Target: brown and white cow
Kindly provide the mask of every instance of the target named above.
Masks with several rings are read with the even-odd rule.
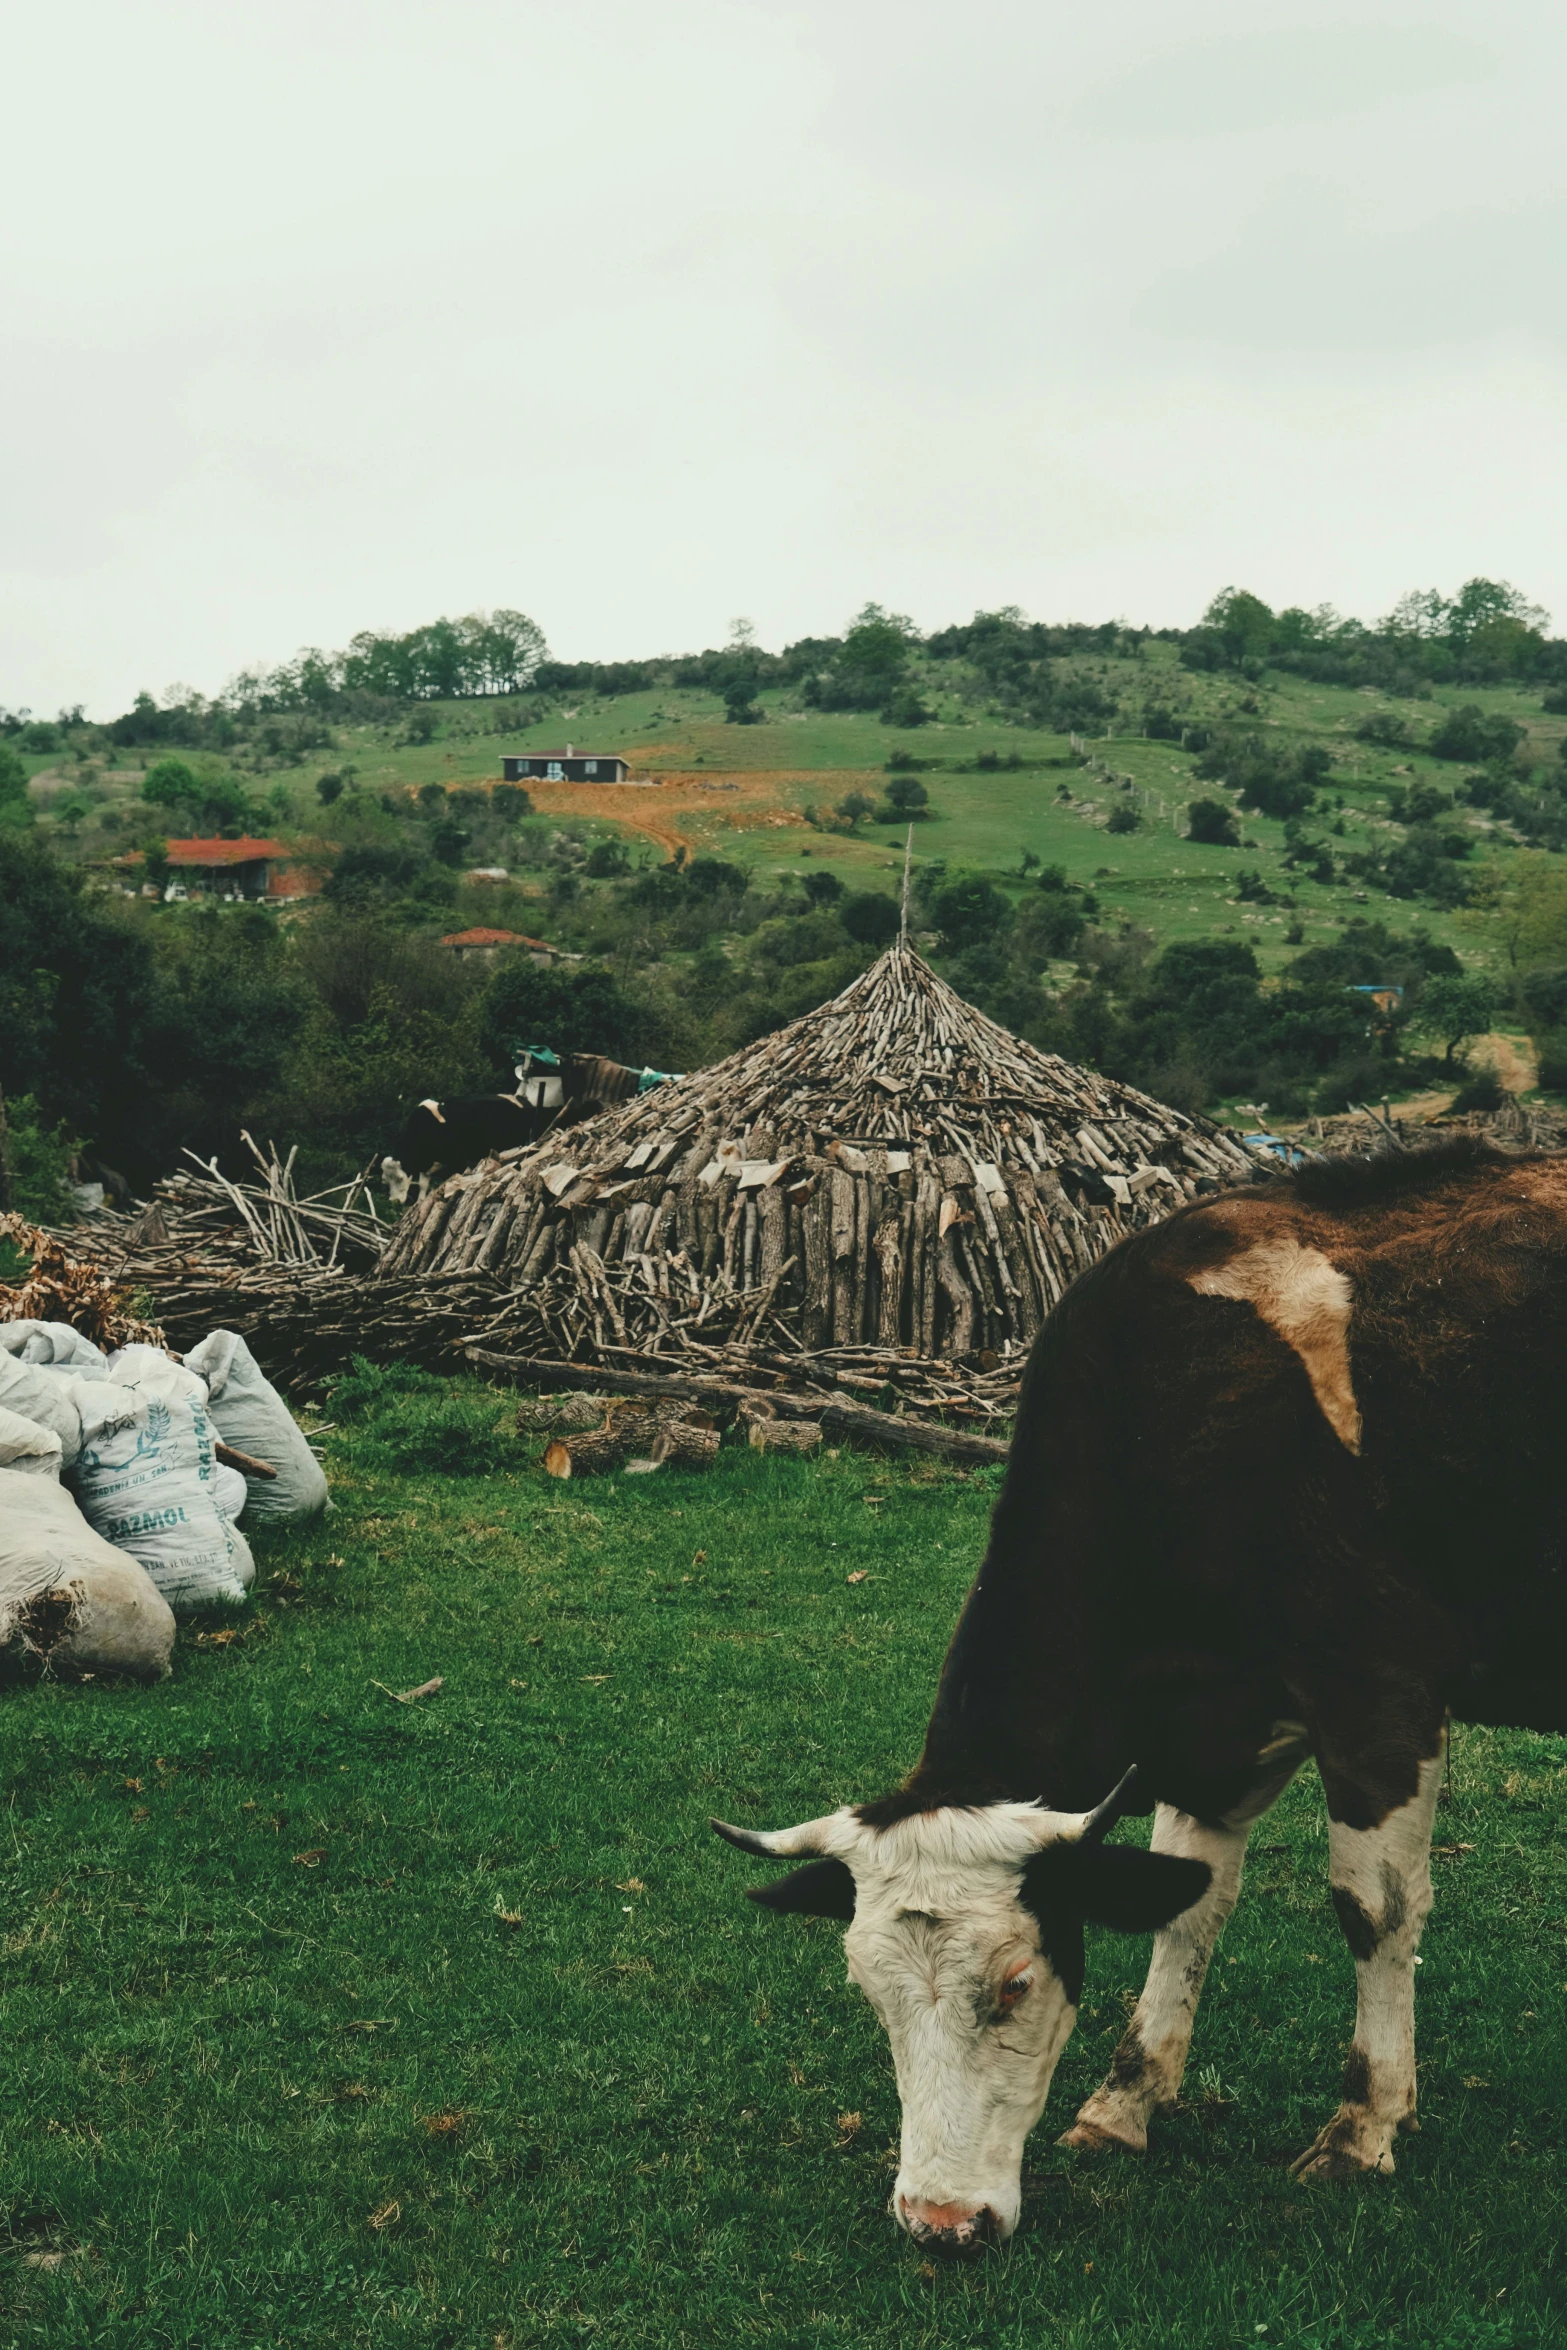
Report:
[[[1428,1851],[1450,1717],[1567,1733],[1567,1519],[1560,1490],[1567,1365],[1567,1158],[1499,1155],[1465,1144],[1385,1160],[1315,1164],[1187,1208],[1107,1255],[1063,1299],[1035,1345],[987,1553],[950,1646],[920,1763],[899,1792],[769,1836],[720,1827],[733,1843],[809,1863],[753,1895],[766,1906],[845,1918],[848,1967],[887,2025],[904,2113],[894,2213],[915,2237],[955,2245],[1011,2234],[1019,2215],[1022,2144],[1042,2111],[1080,1997],[1084,1921],[1157,1932],[1145,1989],[1105,2080],[1079,2112],[1066,2143],[1145,2150],[1150,2118],[1178,2095],[1204,1975],[1240,1882],[1248,1833],[1306,1759],[1316,1759],[1328,1802],[1331,1898],[1358,1974],[1358,2016],[1337,2110],[1295,2167],[1306,2178],[1392,2170],[1397,2133],[1415,2127],[1414,1962],[1431,1895]],[[1155,1809],[1151,1851],[1103,1843],[1117,1811]]]

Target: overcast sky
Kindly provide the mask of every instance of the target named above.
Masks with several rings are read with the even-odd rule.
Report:
[[[870,597],[934,626],[1009,602],[1038,617],[1189,623],[1222,584],[1376,616],[1409,587],[1504,575],[1567,623],[1567,375],[1563,291],[1567,13],[1557,0],[1118,0],[443,0],[61,0],[3,11],[7,127],[0,143],[0,704],[107,714],[178,679],[214,692],[237,667],[497,603],[531,613],[560,657],[622,657],[717,643],[744,613],[768,645],[840,627]]]

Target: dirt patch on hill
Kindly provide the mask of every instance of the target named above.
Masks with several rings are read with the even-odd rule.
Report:
[[[655,843],[670,857],[681,847],[695,854],[719,832],[803,827],[802,803],[822,788],[822,777],[808,770],[707,772],[703,770],[673,770],[649,785],[598,785],[529,781],[526,789],[539,812],[559,816],[585,816],[614,823]],[[642,746],[627,753],[634,767],[649,759],[656,747]]]

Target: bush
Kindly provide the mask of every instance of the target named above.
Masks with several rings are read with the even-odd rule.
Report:
[[[838,909],[838,918],[847,934],[863,946],[885,947],[897,936],[901,925],[899,908],[891,898],[880,892],[868,891],[847,895]]]
[[[1461,1087],[1450,1107],[1454,1113],[1475,1112],[1489,1114],[1501,1109],[1507,1097],[1494,1069],[1484,1069],[1470,1075]]]
[[[1245,805],[1280,821],[1309,812],[1332,763],[1328,754],[1315,745],[1293,754],[1278,750],[1255,735],[1245,736],[1222,730],[1214,736],[1197,761],[1195,772],[1200,780],[1227,782]]]
[[[542,968],[523,959],[502,965],[490,981],[481,1000],[479,1030],[482,1046],[499,1066],[510,1069],[522,1048],[544,1046],[560,1054],[592,1052],[634,1066],[661,1059],[664,1050],[661,1027],[647,1002],[632,999],[607,970],[597,966]]]
[[[14,826],[32,822],[33,812],[28,792],[28,773],[21,757],[7,744],[0,742],[0,824]]]
[[[1525,972],[1518,983],[1517,992],[1520,1008],[1534,1030],[1547,1031],[1567,1026],[1567,965],[1546,965]]]
[[[955,882],[938,891],[929,908],[931,922],[942,934],[949,951],[957,952],[991,942],[1012,928],[1015,917],[1012,902],[989,881],[976,877]]]
[[[63,1125],[51,1127],[35,1096],[22,1095],[0,1106],[0,1153],[9,1176],[10,1206],[32,1221],[55,1225],[67,1220],[71,1211],[69,1189],[75,1145]]]
[[[1557,1093],[1567,1093],[1567,1025],[1539,1034],[1534,1038],[1538,1059],[1538,1082],[1542,1089]]]
[[[923,704],[916,690],[909,686],[900,686],[890,697],[879,713],[884,724],[900,728],[918,728],[930,722],[935,714]]]
[[[405,898],[449,904],[455,896],[455,885],[447,875],[438,872],[418,848],[361,842],[344,849],[322,889],[326,903],[361,912]]]
[[[1408,721],[1403,715],[1390,712],[1376,712],[1363,719],[1354,729],[1355,738],[1360,741],[1388,748],[1404,747],[1410,740]]]
[[[1449,712],[1432,733],[1426,746],[1433,756],[1448,760],[1484,761],[1510,758],[1526,737],[1526,728],[1502,714],[1487,714],[1476,705],[1465,704]]]
[[[1235,816],[1228,804],[1205,796],[1187,804],[1188,839],[1199,844],[1232,847],[1240,847],[1240,836]]]
[[[823,908],[833,904],[844,896],[844,884],[831,871],[819,870],[802,877],[802,889],[807,903],[813,908]]]
[[[927,787],[914,775],[901,773],[891,776],[886,788],[885,803],[888,820],[895,821],[912,820],[924,815],[928,809],[929,795]]]
[[[1127,799],[1113,808],[1107,822],[1106,831],[1113,835],[1125,835],[1139,831],[1142,826],[1141,812],[1134,801]]]

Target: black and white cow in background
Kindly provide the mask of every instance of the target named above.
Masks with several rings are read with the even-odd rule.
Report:
[[[1567,1357],[1567,1160],[1456,1147],[1378,1162],[1321,1163],[1195,1204],[1126,1241],[1079,1280],[1046,1323],[1031,1359],[989,1545],[948,1654],[920,1762],[900,1791],[770,1835],[713,1824],[743,1850],[807,1862],[752,1896],[769,1908],[844,1919],[848,1967],[888,2030],[904,2116],[894,2215],[915,2238],[956,2248],[1011,2234],[1019,2219],[1022,2146],[1041,2113],[1081,1995],[1085,1923],[1157,1933],[1147,1983],[1105,2080],[1080,2111],[1065,2142],[1146,2151],[1149,2120],[1178,2097],[1204,1974],[1238,1890],[1249,1831],[1311,1757],[1328,1799],[1331,1900],[1357,1971],[1358,2016],[1337,2110],[1295,2167],[1308,2179],[1392,2170],[1398,2133],[1415,2127],[1414,1963],[1431,1896],[1429,1843],[1450,1718],[1567,1733],[1567,1522],[1560,1488]],[[1117,1815],[1154,1808],[1151,1850],[1105,1843]]]
[[[516,1066],[517,1085],[514,1093],[424,1100],[409,1113],[392,1152],[382,1158],[382,1175],[390,1200],[402,1205],[417,1180],[420,1198],[446,1177],[503,1151],[530,1146],[553,1128],[568,1126],[632,1098],[652,1075],[595,1055],[573,1054],[551,1069],[525,1062]]]

